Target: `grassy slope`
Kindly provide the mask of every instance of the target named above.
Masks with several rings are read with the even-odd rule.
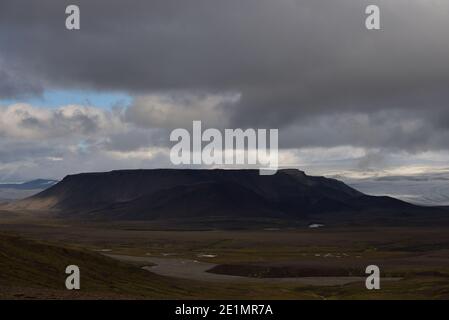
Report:
[[[184,289],[187,287],[181,282],[175,282],[163,277],[152,274],[137,267],[121,263],[109,258],[90,252],[67,247],[60,247],[7,235],[0,234],[0,288],[0,298],[8,298],[8,291],[12,298],[13,292],[25,292],[32,291],[34,296],[40,291],[51,293],[50,296],[67,296],[69,292],[65,288],[65,267],[70,264],[79,265],[81,272],[81,291],[72,293],[73,297],[111,298],[115,297],[146,298],[173,298],[189,296],[195,297],[195,286],[188,286],[194,289]]]
[[[324,230],[317,232],[217,232],[145,232],[133,229],[115,230],[64,228],[51,227],[40,229],[37,235],[20,224],[19,230],[27,230],[26,236],[66,243],[72,238],[73,246],[61,246],[0,234],[0,298],[46,297],[57,298],[120,298],[176,299],[180,298],[237,299],[397,299],[449,299],[449,266],[438,261],[447,256],[448,233],[446,229],[419,229],[415,230],[401,229],[348,232]],[[117,262],[90,251],[76,249],[80,246],[94,248],[112,248],[114,253],[141,255],[150,252],[156,256],[164,252],[178,252],[182,258],[195,259],[198,253],[211,253],[218,254],[217,258],[207,260],[216,263],[245,263],[272,260],[276,261],[309,259],[322,260],[328,265],[329,259],[314,257],[314,253],[346,252],[352,255],[361,254],[365,265],[380,261],[390,275],[399,276],[404,279],[396,282],[381,282],[382,290],[375,292],[366,290],[362,283],[331,287],[308,287],[291,284],[274,284],[266,285],[241,283],[225,284],[216,284],[166,278],[141,270],[137,267]],[[70,292],[64,289],[65,268],[69,263],[81,266],[82,278],[82,292]],[[398,266],[390,260],[408,257],[415,264]],[[416,264],[416,257],[423,260],[423,264]],[[429,264],[430,257],[438,259]],[[359,239],[354,245],[351,239]],[[89,245],[85,244],[87,238]]]
[[[0,299],[137,299],[258,299],[262,298],[291,299],[313,299],[318,297],[312,292],[299,292],[297,286],[280,287],[275,285],[229,284],[215,284],[163,277],[149,272],[132,265],[119,262],[96,253],[66,246],[62,247],[10,235],[0,234]],[[79,265],[81,272],[81,291],[69,291],[65,289],[65,267],[71,264]]]

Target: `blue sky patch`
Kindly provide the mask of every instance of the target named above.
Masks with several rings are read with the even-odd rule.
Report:
[[[97,107],[106,109],[110,109],[117,106],[126,106],[130,104],[132,99],[128,94],[116,92],[101,92],[78,90],[48,90],[50,91],[45,91],[43,95],[38,97],[33,97],[14,99],[0,99],[0,105],[8,105],[16,103],[27,103],[34,106],[55,108],[58,107],[72,104]]]

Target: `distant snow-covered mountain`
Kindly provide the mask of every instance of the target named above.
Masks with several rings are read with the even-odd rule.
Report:
[[[384,195],[394,197],[415,204],[433,206],[449,206],[449,173],[432,173],[430,174],[425,174],[405,176],[384,176],[360,179],[348,178],[340,177],[345,183],[358,190],[367,194],[379,196]]]
[[[37,179],[31,181],[20,183],[0,183],[0,201],[7,201],[21,199],[34,195],[54,185],[58,182],[57,180],[45,179]]]

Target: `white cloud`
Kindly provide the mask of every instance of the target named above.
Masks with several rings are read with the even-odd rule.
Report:
[[[222,127],[227,125],[230,120],[230,112],[226,109],[239,101],[240,95],[236,93],[215,94],[179,92],[173,92],[171,93],[157,94],[141,96],[136,97],[131,107],[127,110],[126,115],[127,120],[140,126],[145,127],[167,128],[190,127],[193,120],[200,120],[205,124],[211,127]]]
[[[86,137],[97,133],[108,134],[121,130],[123,130],[124,126],[119,113],[103,110],[98,108],[75,105],[69,105],[54,109],[41,108],[26,104],[14,104],[4,107],[0,107],[0,136],[4,138],[13,138],[29,140],[50,139],[59,139],[62,137]]]
[[[191,129],[192,119],[202,119],[208,126],[227,127],[229,119],[224,116],[224,109],[239,99],[238,95],[183,95],[174,96],[139,96],[129,110],[111,110],[75,105],[62,106],[58,108],[44,108],[26,104],[15,104],[0,107],[0,180],[25,180],[38,177],[49,178],[61,178],[67,174],[88,171],[102,171],[115,169],[172,167],[169,157],[169,133],[172,126],[179,126]],[[295,167],[313,174],[337,175],[342,174],[348,177],[365,177],[386,174],[420,174],[445,165],[449,159],[449,153],[444,151],[416,150],[412,153],[401,150],[400,145],[410,139],[419,139],[425,129],[420,121],[396,112],[375,114],[343,114],[331,116],[310,118],[280,131],[280,139],[279,162],[279,167]],[[423,144],[436,138],[422,140]],[[391,147],[377,147],[391,143]]]

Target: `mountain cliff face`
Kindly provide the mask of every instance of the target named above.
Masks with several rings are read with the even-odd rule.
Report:
[[[215,217],[302,219],[329,213],[347,213],[399,211],[403,213],[416,211],[417,207],[389,197],[375,197],[366,195],[334,179],[310,176],[301,171],[292,169],[282,170],[271,176],[260,176],[258,170],[190,170],[156,169],[154,170],[127,170],[102,173],[88,173],[68,176],[59,183],[36,195],[12,205],[14,209],[46,211],[51,211],[63,217],[73,217],[127,220],[140,220]]]

